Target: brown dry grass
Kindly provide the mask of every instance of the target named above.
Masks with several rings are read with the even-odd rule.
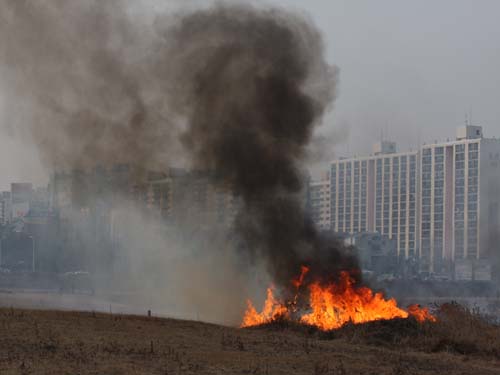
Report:
[[[435,323],[429,322],[422,324],[413,319],[396,319],[388,321],[377,321],[361,325],[347,325],[338,330],[319,334],[321,338],[329,339],[341,338],[362,344],[368,344],[386,347],[390,349],[394,347],[403,347],[409,350],[415,350],[427,353],[440,352],[447,352],[465,355],[471,355],[500,360],[500,327],[490,322],[476,311],[455,303],[446,303],[439,307],[436,314],[439,322]]]
[[[382,374],[500,374],[500,328],[491,326],[473,314],[456,306],[441,310],[439,324],[420,325],[414,321],[404,320],[345,327],[332,333],[322,333],[305,327],[282,324],[248,329],[239,329],[189,321],[93,313],[0,309],[0,374],[263,374],[309,374],[313,375]]]

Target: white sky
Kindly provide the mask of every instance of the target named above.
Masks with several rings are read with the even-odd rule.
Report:
[[[282,5],[306,9],[324,33],[330,61],[340,67],[339,95],[333,114],[326,120],[325,127],[347,128],[349,133],[344,146],[338,148],[338,153],[368,153],[373,140],[379,139],[382,131],[404,149],[426,142],[454,136],[456,127],[464,124],[466,112],[475,124],[483,125],[485,136],[500,136],[500,75],[498,71],[500,64],[500,23],[497,18],[500,13],[500,2],[493,0],[376,0],[309,1],[289,0],[273,0]]]
[[[373,142],[379,139],[383,130],[387,138],[398,142],[400,149],[416,147],[419,143],[454,137],[456,127],[464,123],[466,113],[471,115],[473,124],[483,125],[485,136],[500,136],[500,21],[500,0],[272,0],[258,2],[306,11],[323,32],[329,60],[340,68],[339,94],[333,111],[325,119],[322,132],[338,134],[334,147],[337,155],[369,153]],[[30,147],[24,146],[21,140],[14,140],[3,132],[0,136],[0,189],[6,189],[10,182],[24,180],[39,183],[45,180],[36,152]],[[149,9],[156,8],[161,9],[174,0],[142,0],[134,9],[146,4]],[[183,0],[176,3],[195,5],[211,2]]]

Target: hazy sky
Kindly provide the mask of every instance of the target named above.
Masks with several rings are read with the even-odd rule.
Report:
[[[485,136],[500,136],[500,75],[498,71],[500,64],[500,24],[498,20],[500,2],[493,0],[423,0],[419,1],[385,0],[374,1],[368,0],[321,1],[275,0],[276,3],[306,9],[324,32],[330,60],[340,68],[339,94],[333,114],[324,127],[345,127],[349,129],[349,136],[344,147],[339,147],[339,152],[366,153],[374,139],[380,138],[381,131],[400,144],[401,150],[417,145],[419,139],[423,142],[454,137],[455,127],[464,124],[466,112],[472,115],[472,123],[483,125]]]
[[[311,0],[274,0],[260,3],[290,7],[307,13],[324,33],[329,60],[340,68],[338,95],[333,111],[326,117],[322,132],[335,135],[332,145],[338,155],[370,153],[371,144],[384,133],[384,138],[397,141],[401,150],[416,146],[420,143],[453,138],[456,127],[464,123],[466,114],[470,115],[474,124],[482,125],[486,136],[500,136],[500,23],[497,18],[500,13],[500,2],[496,0]],[[0,141],[0,188],[5,189],[12,180],[33,180],[38,183],[43,182],[45,174],[32,147],[27,146],[2,131]],[[143,3],[161,8],[168,1],[143,0]],[[190,4],[205,3],[209,1],[194,1]],[[4,111],[0,99],[0,111]]]

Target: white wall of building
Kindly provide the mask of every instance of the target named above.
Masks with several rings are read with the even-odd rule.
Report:
[[[368,231],[376,231],[396,241],[398,254],[407,258],[416,254],[417,250],[418,212],[418,152],[379,154],[367,157],[338,160],[333,161],[330,168],[331,204],[331,227],[333,231],[353,234]]]
[[[500,259],[500,139],[483,139],[480,144],[480,179],[479,226],[480,230],[479,237],[479,247],[480,251],[478,255],[480,258],[489,257],[496,259]]]
[[[460,273],[474,275],[474,264],[482,265],[484,261],[492,257],[500,259],[500,139],[483,138],[482,127],[468,126],[457,129],[457,140],[421,146],[420,151],[400,153],[383,152],[383,147],[377,147],[377,155],[335,160],[330,164],[330,226],[333,231],[351,234],[366,231],[376,231],[397,241],[398,254],[407,258],[415,255],[421,259],[421,271],[440,272],[452,272],[456,261],[460,261],[459,270],[471,263],[472,270]],[[324,216],[321,225],[326,227]]]

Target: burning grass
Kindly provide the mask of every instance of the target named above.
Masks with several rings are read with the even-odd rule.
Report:
[[[327,331],[340,328],[349,323],[358,324],[374,321],[411,317],[421,323],[427,321],[435,322],[436,318],[425,308],[421,308],[417,305],[411,305],[406,310],[398,307],[395,299],[385,299],[382,293],[375,293],[369,288],[365,286],[358,286],[348,272],[342,272],[338,283],[323,284],[317,281],[306,283],[305,278],[309,269],[303,265],[300,276],[290,282],[296,290],[292,299],[280,299],[275,296],[273,288],[268,288],[267,295],[262,311],[258,312],[251,301],[248,301],[248,307],[244,315],[241,326],[246,327],[279,321],[293,321],[316,327],[323,331]],[[308,295],[308,304],[299,303],[304,300],[304,294]]]
[[[276,297],[272,288],[268,289],[266,300],[262,311],[258,313],[250,300],[243,319],[242,327],[256,326],[260,329],[275,331],[292,331],[322,341],[341,340],[357,345],[368,346],[393,350],[416,351],[430,354],[444,352],[462,356],[467,359],[471,356],[492,359],[500,365],[500,327],[479,314],[479,311],[454,303],[448,303],[435,307],[435,313],[431,314],[427,308],[411,305],[407,309],[399,308],[395,299],[385,299],[381,293],[376,293],[364,286],[357,286],[354,281],[347,272],[343,272],[338,283],[324,285],[314,281],[308,283],[305,277],[309,269],[303,267],[300,276],[291,282],[296,292],[292,299],[286,302]],[[303,299],[302,293],[307,295],[307,304],[300,303]]]
[[[495,375],[499,373],[500,363],[498,352],[500,345],[499,327],[491,325],[474,312],[457,305],[442,305],[436,312],[438,320],[435,324],[420,323],[411,318],[374,321],[362,324],[346,324],[339,329],[329,331],[288,320],[277,320],[261,326],[240,329],[203,323],[151,317],[92,313],[9,309],[0,309],[0,374],[162,374],[192,374],[215,375],[221,374],[302,375],[364,374],[369,375],[392,375],[396,374],[429,375],[438,373],[455,374],[478,374]]]
[[[446,352],[460,355],[486,357],[500,360],[500,326],[489,321],[487,317],[482,316],[477,310],[452,302],[436,307],[435,321],[420,321],[414,317],[374,320],[360,324],[349,322],[339,328],[328,330],[324,330],[316,326],[281,318],[279,318],[251,329],[261,329],[275,331],[285,331],[289,330],[322,340],[343,340],[355,344],[382,347],[389,349],[397,348],[432,353]]]

